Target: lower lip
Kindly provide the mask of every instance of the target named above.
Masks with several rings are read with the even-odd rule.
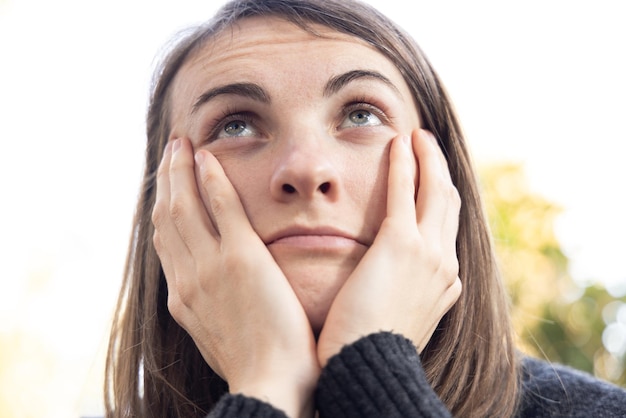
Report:
[[[339,249],[349,247],[351,247],[363,245],[352,239],[340,236],[326,235],[296,235],[278,239],[271,243],[270,246],[285,246],[313,250],[318,249],[322,250]]]

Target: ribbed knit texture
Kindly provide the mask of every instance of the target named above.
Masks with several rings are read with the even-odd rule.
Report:
[[[285,413],[258,399],[246,397],[242,395],[237,395],[225,394],[220,400],[214,409],[207,418],[247,417],[264,418],[287,418]]]
[[[315,395],[320,418],[362,417],[366,418],[423,417],[450,417],[451,415],[427,382],[419,357],[412,343],[402,336],[385,332],[367,336],[342,349],[340,353],[332,357],[322,372]],[[521,402],[516,418],[626,418],[626,390],[570,368],[551,364],[532,358],[524,358],[522,365]],[[240,395],[224,395],[208,418],[231,417],[286,418],[285,414],[262,401]]]
[[[416,349],[411,342],[402,336],[384,332],[371,335],[343,348],[340,354],[331,358],[327,366],[322,373],[316,393],[316,403],[321,417],[331,417],[335,418],[352,417],[450,417],[450,414],[426,380]]]
[[[562,365],[552,364],[528,357],[523,362],[522,400],[517,417],[522,418],[528,417],[577,418],[626,418],[626,390],[617,387],[607,382],[596,379],[590,375]]]

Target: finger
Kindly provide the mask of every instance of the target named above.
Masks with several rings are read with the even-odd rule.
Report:
[[[440,240],[444,228],[454,212],[458,211],[457,206],[458,194],[451,180],[445,159],[433,135],[429,132],[422,130],[413,139],[413,147],[418,160],[419,168],[419,182],[416,203],[416,215],[419,228],[422,234],[430,240]]]
[[[194,163],[192,147],[188,140],[183,137],[174,141],[172,147],[172,155],[169,172],[170,190],[170,215],[182,240],[193,257],[198,260],[203,259],[214,250],[217,243],[217,237],[203,205],[199,194],[194,172]]]
[[[441,173],[444,181],[447,185],[453,187],[448,187],[443,190],[449,194],[447,197],[452,204],[449,206],[451,210],[446,213],[453,216],[452,222],[444,222],[444,225],[448,225],[455,224],[454,230],[456,231],[458,224],[458,212],[461,204],[458,192],[452,180],[449,164],[443,150],[439,145],[436,139],[432,133],[428,131],[425,131],[425,135],[430,136],[431,140],[438,150],[437,154],[442,168]]]
[[[170,142],[166,147],[157,173],[155,205],[152,214],[152,221],[155,229],[153,235],[153,244],[158,255],[165,277],[168,289],[168,308],[175,319],[179,322],[182,314],[185,310],[178,293],[182,285],[176,270],[175,259],[180,264],[191,257],[170,216],[170,190],[169,173],[172,154],[172,143]],[[184,272],[179,273],[184,276]]]
[[[447,254],[455,256],[455,260],[451,260],[451,265],[456,265],[458,270],[458,260],[456,260],[456,241],[458,233],[460,206],[461,208],[461,201],[459,193],[452,180],[449,165],[445,155],[432,133],[426,131],[425,134],[431,137],[431,139],[436,146],[439,152],[437,152],[442,169],[441,173],[444,181],[447,185],[452,187],[443,188],[442,191],[448,202],[442,227],[442,241],[445,245],[444,250],[447,250]],[[457,274],[455,272],[453,276]]]
[[[210,226],[213,236],[220,236],[219,228],[217,226],[213,215],[211,209],[209,202],[209,191],[203,183],[202,174],[201,170],[204,163],[205,155],[205,151],[201,150],[196,152],[194,156],[196,181],[197,186],[201,201],[207,213],[210,223],[209,221]]]
[[[200,186],[207,192],[202,194],[203,202],[209,212],[222,239],[222,243],[242,243],[254,237],[260,240],[250,223],[237,193],[218,160],[209,152],[205,150],[201,150],[196,153],[196,161],[199,166]]]
[[[155,230],[153,238],[153,242],[158,255],[161,260],[172,255],[177,258],[190,256],[179,234],[177,229],[170,216],[170,187],[169,174],[172,151],[172,144],[168,143],[157,172],[155,202],[151,217]]]
[[[417,171],[415,158],[412,151],[411,144],[411,140],[409,136],[402,136],[393,138],[390,149],[390,157],[388,180],[387,203],[387,216],[397,218],[401,224],[408,225],[415,222],[416,215],[415,210],[416,175]]]

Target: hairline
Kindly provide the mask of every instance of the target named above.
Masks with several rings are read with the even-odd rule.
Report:
[[[407,76],[405,70],[401,64],[403,59],[397,59],[391,51],[349,30],[342,30],[328,23],[318,21],[302,16],[298,18],[272,10],[268,12],[241,16],[216,22],[210,21],[206,24],[195,28],[200,34],[185,53],[181,62],[175,70],[164,97],[163,114],[167,119],[165,125],[170,132],[171,128],[171,119],[173,108],[172,96],[176,79],[183,69],[208,45],[215,42],[220,37],[225,35],[228,30],[231,37],[236,27],[243,22],[250,19],[278,19],[290,23],[315,36],[324,39],[331,39],[330,33],[337,33],[352,37],[359,40],[379,53],[389,61],[398,71],[402,79],[407,86],[417,112],[417,116],[423,126],[423,108],[419,99],[419,92],[415,90],[413,84]],[[325,34],[315,29],[315,27],[328,29],[329,33]],[[429,128],[427,125],[422,127]]]

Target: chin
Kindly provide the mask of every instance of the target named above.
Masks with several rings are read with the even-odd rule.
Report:
[[[331,306],[338,292],[355,268],[363,254],[358,254],[357,258],[353,256],[335,260],[321,260],[316,257],[310,257],[298,260],[283,260],[276,258],[277,263],[285,275],[304,309],[316,338],[321,331]]]

